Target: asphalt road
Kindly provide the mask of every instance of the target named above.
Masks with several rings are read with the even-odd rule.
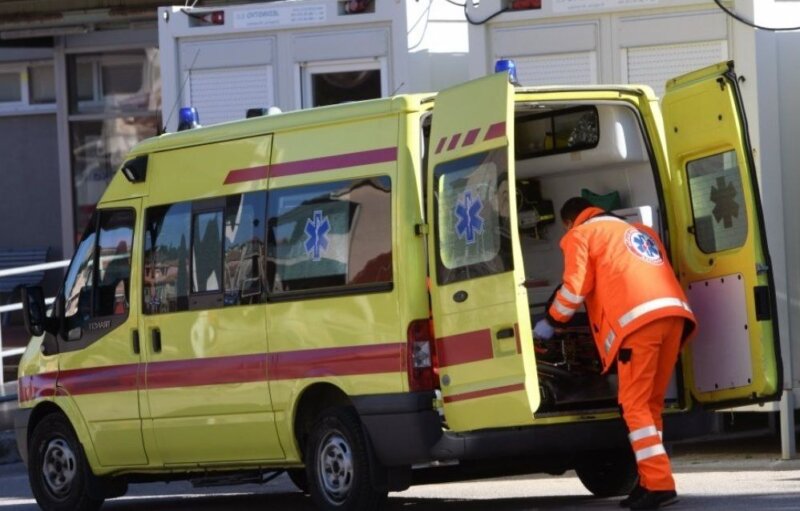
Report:
[[[800,510],[800,461],[778,462],[769,459],[743,460],[725,458],[713,460],[688,459],[676,463],[676,477],[681,500],[669,510],[693,509],[729,511]],[[616,499],[597,499],[590,496],[572,472],[561,476],[529,476],[474,482],[421,486],[390,495],[388,509],[398,511],[473,511],[484,510],[509,511],[566,509],[619,510]],[[305,511],[314,509],[309,499],[296,490],[288,478],[282,476],[265,486],[237,486],[209,489],[196,489],[187,483],[133,485],[125,497],[108,501],[103,509],[118,511],[221,511],[236,510]],[[24,466],[20,464],[0,466],[0,511],[32,511],[38,509],[30,493]]]

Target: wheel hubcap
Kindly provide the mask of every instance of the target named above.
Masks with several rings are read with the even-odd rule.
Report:
[[[57,497],[61,497],[69,493],[76,473],[77,463],[75,455],[65,440],[61,439],[54,439],[49,442],[45,451],[42,467],[42,471],[46,485],[51,492]]]
[[[321,484],[328,498],[335,503],[341,503],[347,498],[353,483],[354,474],[352,452],[346,439],[336,431],[328,434],[320,444],[318,460],[318,472]]]

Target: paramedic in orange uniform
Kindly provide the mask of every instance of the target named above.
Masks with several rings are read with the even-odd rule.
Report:
[[[669,460],[662,443],[662,412],[665,395],[682,344],[694,330],[695,320],[684,293],[672,269],[660,240],[653,230],[641,224],[631,224],[592,205],[584,199],[577,197],[568,200],[561,209],[561,217],[567,231],[561,242],[565,264],[563,279],[545,318],[536,323],[534,333],[537,338],[547,339],[553,336],[554,328],[567,323],[584,303],[605,373],[617,362],[619,386],[618,400],[629,431],[629,437],[638,465],[639,485],[620,505],[634,509],[655,509],[674,503],[677,498]]]

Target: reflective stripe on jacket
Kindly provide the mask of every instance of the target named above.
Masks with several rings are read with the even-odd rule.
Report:
[[[548,311],[548,318],[555,324],[568,322],[581,305],[585,303],[592,331],[606,372],[612,364],[623,339],[629,334],[647,323],[663,317],[676,316],[686,318],[688,326],[683,342],[694,329],[696,322],[683,290],[674,274],[661,241],[653,230],[641,224],[630,224],[595,207],[583,211],[561,241],[565,264],[563,282]]]

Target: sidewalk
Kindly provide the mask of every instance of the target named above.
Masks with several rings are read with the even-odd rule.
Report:
[[[678,442],[672,445],[670,455],[675,472],[744,471],[766,470],[771,471],[794,470],[800,469],[800,458],[789,460],[781,460],[781,441],[779,436],[766,429],[711,435]]]

